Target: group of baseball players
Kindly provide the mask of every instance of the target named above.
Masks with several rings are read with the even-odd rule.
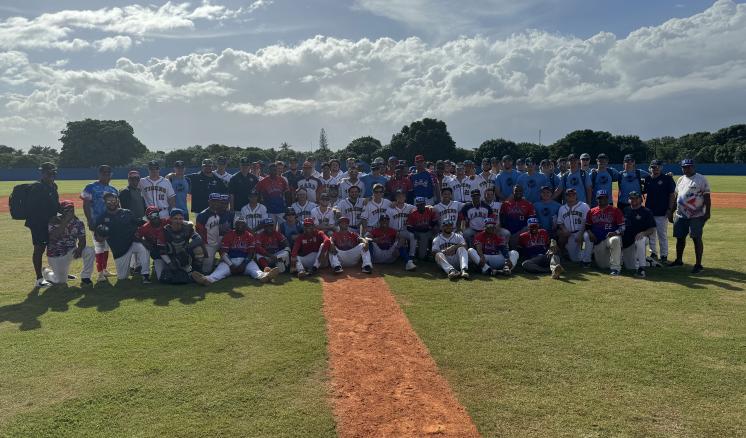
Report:
[[[98,282],[114,275],[108,269],[108,257],[112,254],[118,280],[139,274],[144,284],[156,280],[170,284],[197,283],[206,286],[233,275],[245,275],[266,283],[285,271],[303,278],[327,267],[337,274],[352,266],[371,274],[374,265],[400,263],[406,271],[415,270],[420,260],[433,260],[450,279],[469,278],[471,271],[487,275],[510,275],[519,264],[526,273],[547,274],[558,280],[569,262],[588,268],[593,264],[618,277],[624,267],[644,279],[647,266],[682,266],[687,236],[694,241],[696,261],[691,272],[702,271],[702,231],[711,214],[710,186],[689,158],[682,161],[678,182],[654,159],[647,170],[637,169],[634,157],[626,155],[622,171],[610,168],[606,154],[599,154],[593,167],[589,154],[573,155],[554,161],[504,157],[455,163],[445,160],[432,163],[419,154],[411,167],[396,157],[375,159],[366,174],[354,157],[343,163],[335,159],[319,164],[312,160],[263,163],[240,158],[240,171],[233,175],[226,171],[228,159],[203,160],[200,172],[186,174],[184,162],[174,162],[173,171],[162,177],[159,161],[148,162],[148,176],[129,170],[127,187],[120,190],[111,185],[112,167],[103,164],[98,169],[98,179],[82,189],[83,216],[77,217],[73,200],[59,200],[55,181],[56,167],[51,162],[40,165],[41,179],[31,187],[27,200],[33,207],[26,220],[34,245],[33,259],[37,288],[66,283],[77,277],[69,273],[72,259],[82,258],[81,284],[91,284],[95,268]],[[671,221],[676,242],[676,259],[668,261],[667,226]],[[86,229],[93,233],[93,247],[86,245]],[[615,184],[619,193],[615,204],[611,198]],[[43,267],[43,252],[47,252],[48,266]]]

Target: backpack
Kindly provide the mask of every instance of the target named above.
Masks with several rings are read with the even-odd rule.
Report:
[[[640,188],[640,194],[646,194],[646,185],[644,180],[641,175],[641,171],[639,169],[635,169],[635,173],[636,177],[638,180]],[[621,175],[620,177],[617,182],[618,182],[618,187],[621,192],[621,182],[622,180]]]
[[[29,200],[28,199],[34,183],[26,183],[14,186],[14,187],[8,201],[11,217],[16,220],[24,220],[28,219],[28,214],[31,207],[28,204]]]

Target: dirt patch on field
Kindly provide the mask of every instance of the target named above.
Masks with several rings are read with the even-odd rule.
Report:
[[[425,346],[417,336],[382,278],[364,277],[360,275],[342,278],[325,278],[323,283],[324,295],[324,310],[327,328],[334,410],[337,419],[338,433],[341,437],[395,436],[446,436],[475,437],[479,435],[469,415],[456,399],[447,382],[438,372],[437,367]]]
[[[712,200],[713,208],[732,208],[741,209],[746,208],[746,193],[736,193],[723,192],[719,193],[712,193]]]
[[[80,218],[84,216],[83,209],[83,201],[80,197],[80,193],[76,193],[74,194],[60,194],[58,199],[62,200],[65,199],[74,201],[76,212]],[[9,206],[8,202],[10,197],[0,197],[0,213],[9,213]]]

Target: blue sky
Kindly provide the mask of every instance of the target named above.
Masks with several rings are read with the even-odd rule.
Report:
[[[575,129],[594,128],[649,137],[715,129],[744,120],[746,15],[746,5],[732,0],[709,1],[469,0],[400,0],[308,1],[271,0],[170,2],[26,0],[0,3],[0,144],[26,148],[33,144],[57,145],[56,137],[67,121],[86,117],[127,119],[146,145],[157,150],[212,142],[269,147],[287,141],[300,149],[312,148],[321,127],[325,127],[333,147],[341,147],[357,136],[372,134],[385,142],[405,123],[427,116],[445,120],[460,147],[475,147],[485,139],[499,137],[536,142],[540,128],[546,144]]]

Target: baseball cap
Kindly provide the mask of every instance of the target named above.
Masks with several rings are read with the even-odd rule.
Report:
[[[465,160],[464,160],[463,164],[465,165],[463,166],[470,165],[474,165],[474,162],[471,160],[467,160],[469,159]]]
[[[634,156],[631,154],[626,154],[623,159],[625,162],[630,161],[635,161]]]
[[[600,153],[599,155],[598,153],[597,160],[605,159],[607,160],[609,159],[608,155],[604,153]]]
[[[252,164],[251,163],[250,159],[247,157],[241,157],[239,161],[239,164],[243,166],[248,165]]]
[[[213,165],[213,161],[210,159],[206,159],[208,158],[204,159],[203,159],[201,164],[203,165],[201,166],[212,165]]]
[[[230,195],[226,194],[221,194],[220,197],[220,201],[223,202],[228,203],[230,200]]]
[[[533,165],[534,161],[532,157],[527,157],[525,160],[525,164],[528,165]]]
[[[415,162],[420,161],[425,161],[425,159],[424,155],[416,155],[414,159]]]
[[[423,197],[416,197],[415,200],[415,204],[422,204],[426,203],[426,199]]]
[[[253,189],[249,191],[248,196],[258,196],[259,194],[257,190]]]
[[[490,160],[491,163],[497,163],[499,161],[497,157],[491,157]]]
[[[628,193],[628,198],[640,198],[641,196],[639,192],[635,191],[632,191]]]
[[[59,202],[59,206],[60,210],[63,210],[69,208],[74,208],[74,203],[72,200],[68,200],[66,199],[64,200],[60,200]]]
[[[540,191],[549,191],[551,192],[552,190],[550,186],[549,186],[543,185],[545,186],[541,186]]]
[[[57,168],[55,164],[51,162],[44,162],[39,166],[38,170],[41,171],[55,171]]]
[[[490,161],[488,158],[484,157],[485,158],[482,158],[481,162],[482,164],[487,163],[491,162]]]
[[[130,170],[128,173],[128,178],[130,178],[135,177],[140,178],[140,174],[139,171],[135,170]]]
[[[397,157],[392,155],[388,159],[389,163],[391,161],[398,161],[398,158]]]
[[[519,158],[516,160],[516,164],[520,165],[521,164],[525,164],[525,160],[523,158]]]
[[[150,169],[152,167],[156,168],[159,168],[160,166],[159,162],[156,160],[150,160],[147,165]]]
[[[683,167],[692,166],[694,165],[694,160],[692,159],[683,159],[680,164],[682,168]]]
[[[329,200],[329,194],[326,192],[322,192],[319,196],[320,199],[324,199]],[[356,187],[359,191],[359,187],[357,186],[353,186],[349,188]]]
[[[234,218],[234,223],[236,223],[240,222],[247,223],[247,221],[245,217],[243,216],[238,216]]]
[[[270,217],[268,217],[263,219],[262,219],[260,223],[262,225],[274,225],[274,219]]]
[[[348,223],[350,222],[350,218],[347,216],[342,216],[339,218],[339,222],[343,222],[343,221]]]
[[[539,221],[538,218],[534,217],[529,217],[531,218],[528,218],[527,222],[529,226],[535,225],[537,226],[539,225]]]
[[[565,191],[565,193],[577,193],[576,189],[573,187],[568,187]]]
[[[663,165],[663,161],[661,160],[656,159],[651,161],[650,166],[661,166]]]
[[[221,194],[219,193],[210,193],[208,196],[208,200],[212,201],[213,200],[220,200],[221,198]]]
[[[511,156],[509,155],[505,155],[502,157],[502,161],[511,161],[513,160]]]
[[[472,196],[476,195],[480,195],[481,197],[481,191],[478,189],[474,189],[470,191],[470,195]]]
[[[111,192],[105,192],[102,196],[102,197],[104,200],[109,197],[119,198],[117,197],[119,196],[115,193]]]
[[[451,187],[447,186],[441,188],[441,193],[447,191],[452,193],[453,192]]]
[[[373,162],[375,164],[384,164],[384,159],[381,157],[376,157]]]
[[[184,211],[182,209],[178,208],[174,208],[169,212],[169,216],[173,218],[174,216],[179,215],[179,214],[183,216],[184,215]]]
[[[174,163],[174,167],[181,168],[185,167],[184,161],[180,160],[178,160]]]
[[[580,156],[580,158],[581,160],[586,159],[590,160],[591,157],[590,156],[588,153],[582,153]]]
[[[311,162],[309,161],[304,161],[303,165],[301,166],[304,168],[311,168],[312,166]]]
[[[494,218],[490,217],[489,217],[485,219],[485,225],[488,226],[494,226],[496,225],[496,221]]]
[[[551,160],[547,159],[542,159],[540,163],[540,166],[543,166],[554,163]]]
[[[98,171],[101,172],[107,172],[111,173],[112,171],[112,169],[110,165],[103,164],[98,167]]]
[[[572,153],[568,155],[566,159],[569,161],[572,160],[576,160],[577,158],[577,156],[573,153]]]
[[[314,225],[314,221],[313,218],[308,217],[303,220],[303,225]]]
[[[596,193],[596,197],[598,198],[603,197],[608,197],[608,192],[605,190],[598,190]]]
[[[216,160],[218,164],[227,164],[228,161],[226,157],[222,156],[218,157],[217,160]]]
[[[145,212],[147,217],[149,217],[152,215],[159,215],[159,208],[155,206],[151,205],[147,207]]]

